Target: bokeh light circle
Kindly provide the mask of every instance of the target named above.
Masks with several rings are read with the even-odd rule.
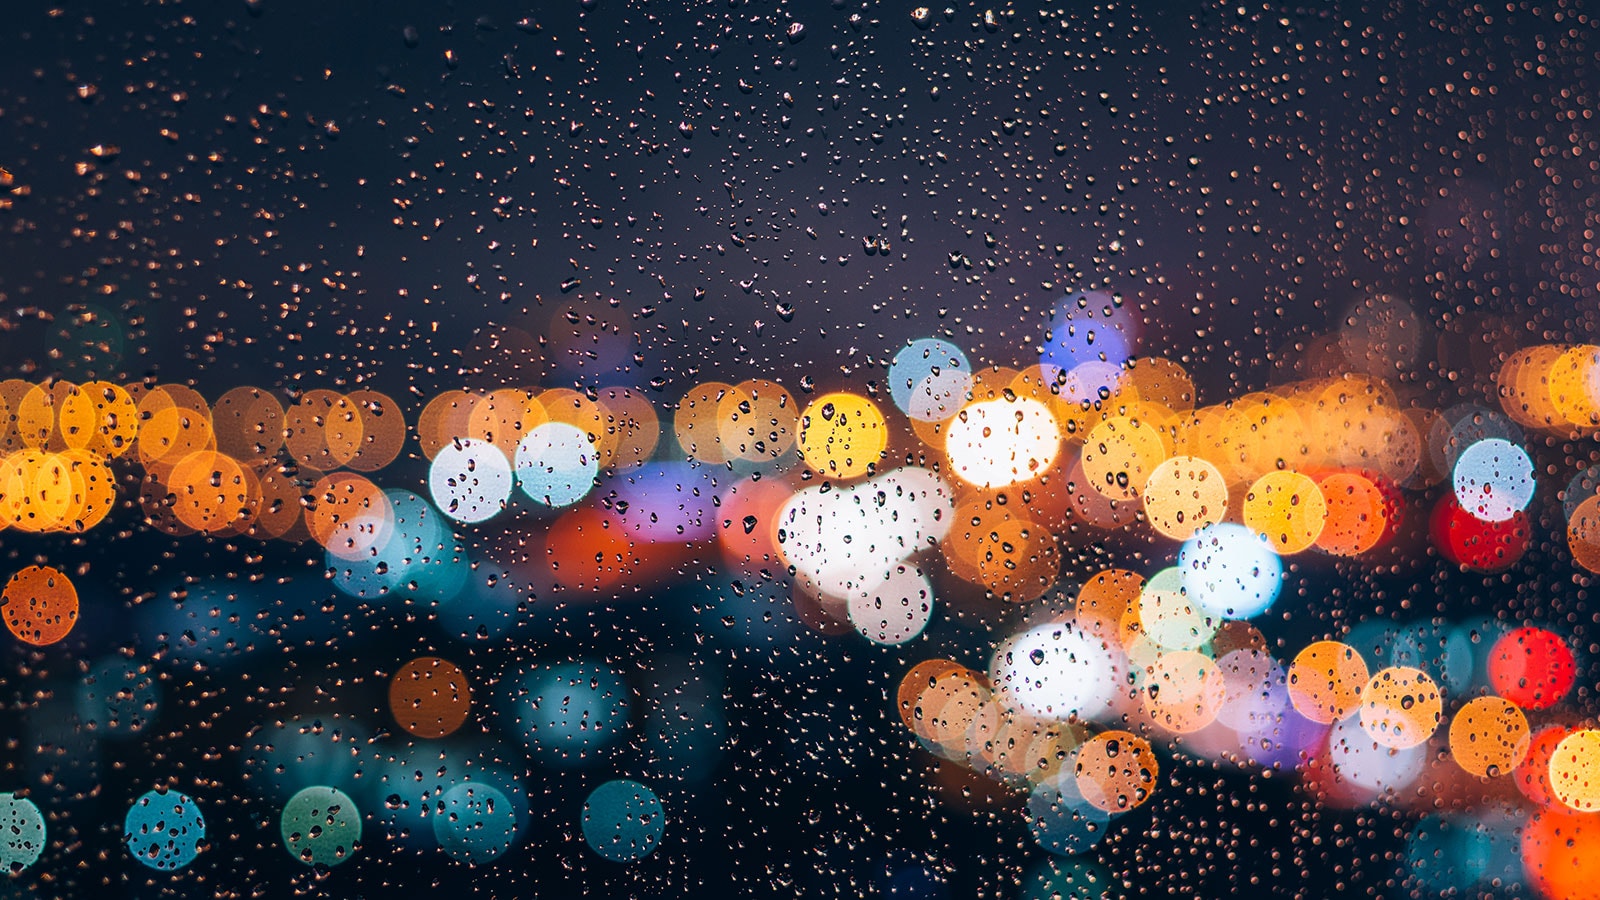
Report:
[[[876,467],[888,444],[887,422],[876,405],[865,397],[845,392],[836,392],[821,396],[808,405],[801,416],[798,442],[804,462],[813,470],[835,477],[849,479],[865,474]]]
[[[1533,497],[1536,488],[1532,462],[1524,449],[1501,438],[1489,438],[1473,443],[1464,450],[1456,461],[1453,473],[1454,494],[1462,509],[1481,521],[1495,523],[1507,521],[1527,507]]]
[[[936,338],[921,338],[910,342],[896,353],[889,366],[888,382],[891,398],[898,409],[912,419],[933,422],[950,418],[957,410],[945,406],[952,401],[956,407],[972,383],[972,367],[963,351],[951,342]]]
[[[493,862],[513,846],[521,827],[515,807],[502,791],[493,785],[477,782],[463,782],[448,789],[438,801],[441,810],[431,817],[433,830],[440,847],[457,860],[476,865]]]
[[[1467,702],[1453,716],[1448,734],[1451,756],[1463,770],[1481,777],[1495,777],[1511,773],[1526,756],[1531,742],[1531,735],[1526,716],[1517,705],[1499,697],[1477,697]]]
[[[46,844],[47,829],[45,820],[38,806],[30,799],[19,797],[10,792],[0,793],[0,872],[14,874],[35,863],[42,853]]]
[[[471,689],[464,672],[453,662],[435,657],[421,657],[404,664],[391,679],[389,690],[389,705],[397,723],[407,732],[420,738],[440,738],[454,733],[465,722],[471,707]]]
[[[1331,724],[1357,711],[1362,693],[1370,677],[1366,661],[1353,647],[1338,641],[1316,641],[1298,653],[1288,669],[1288,686],[1292,705],[1301,715],[1318,723]]]
[[[1590,813],[1600,810],[1600,729],[1578,729],[1565,736],[1555,748],[1548,763],[1551,791],[1561,803],[1576,811]]]
[[[1281,555],[1295,554],[1311,547],[1323,533],[1328,515],[1328,507],[1319,484],[1307,475],[1291,471],[1274,471],[1263,475],[1252,484],[1244,497],[1243,518],[1245,525],[1265,537],[1273,550]]]
[[[584,431],[573,425],[563,422],[546,422],[534,428],[517,444],[514,461],[517,484],[528,497],[547,506],[564,507],[579,501],[589,493],[599,470],[599,453]]]
[[[1523,830],[1521,844],[1523,867],[1532,888],[1545,898],[1565,900],[1600,900],[1600,818],[1563,809],[1544,809],[1534,814]]]
[[[429,475],[429,487],[435,504],[441,512],[453,519],[470,524],[486,521],[502,511],[510,497],[513,485],[511,464],[505,455],[493,444],[483,440],[461,439],[441,448],[433,458]]]
[[[1203,458],[1179,455],[1168,458],[1152,469],[1142,491],[1146,517],[1152,528],[1166,537],[1180,541],[1189,540],[1201,528],[1221,521],[1227,512],[1229,494],[1225,477],[1215,465]]]
[[[615,779],[601,784],[590,793],[583,806],[581,828],[586,841],[594,852],[611,862],[628,863],[649,856],[659,845],[666,828],[665,808],[653,790],[638,782],[625,779]]]
[[[1076,716],[1088,718],[1103,710],[1112,698],[1112,687],[1118,668],[1113,652],[1102,640],[1086,633],[1071,623],[1040,624],[997,645],[991,664],[991,679],[1000,698],[1008,706],[1041,718],[1063,720]]]
[[[1201,648],[1214,634],[1217,624],[1215,616],[1195,602],[1193,595],[1184,589],[1181,569],[1169,567],[1154,574],[1142,587],[1135,611],[1139,628],[1157,648],[1168,650],[1193,650]]]
[[[1058,422],[1042,402],[1028,398],[978,401],[963,408],[949,425],[945,443],[945,450],[955,475],[968,483],[981,487],[1001,487],[1032,478],[1052,465],[1060,449],[1061,439]]]
[[[1414,667],[1392,666],[1375,673],[1361,693],[1360,722],[1367,734],[1379,745],[1393,749],[1406,749],[1419,745],[1433,735],[1442,717],[1442,698],[1437,685],[1428,674]]]
[[[876,644],[891,646],[906,643],[921,634],[932,616],[934,596],[931,582],[921,570],[913,566],[898,565],[886,580],[849,596],[848,613],[851,622],[861,634]]]
[[[563,768],[583,766],[592,760],[596,752],[616,741],[628,724],[630,690],[617,671],[597,662],[582,661],[532,667],[506,680],[511,694],[505,701],[510,720],[504,726],[523,741],[539,760]]]
[[[19,640],[37,646],[46,646],[60,641],[71,631],[77,621],[79,610],[78,594],[71,580],[53,567],[32,565],[13,574],[0,594],[0,614],[8,630]]]
[[[349,860],[359,845],[362,834],[362,817],[353,799],[343,791],[330,786],[310,786],[300,790],[285,804],[280,817],[280,831],[285,848],[291,856],[307,865],[332,867]]]
[[[1095,425],[1084,438],[1081,453],[1081,462],[1086,481],[1093,490],[1112,501],[1133,501],[1145,489],[1151,473],[1168,455],[1168,449],[1157,428],[1129,416],[1115,416]]]
[[[171,871],[183,868],[193,861],[206,834],[205,820],[198,806],[188,795],[175,791],[163,792],[152,790],[136,799],[125,816],[123,839],[129,853],[141,864],[156,870]]]
[[[1510,631],[1496,640],[1489,653],[1487,666],[1490,683],[1497,694],[1526,709],[1537,710],[1547,709],[1563,700],[1574,685],[1577,673],[1575,657],[1567,642],[1558,635],[1546,629],[1534,627],[1524,627]]]
[[[1099,809],[1113,813],[1125,812],[1146,803],[1154,793],[1159,773],[1159,765],[1152,747],[1145,739],[1126,731],[1107,731],[1093,737],[1078,747],[1075,762],[1075,778],[1077,786],[1087,802]]]

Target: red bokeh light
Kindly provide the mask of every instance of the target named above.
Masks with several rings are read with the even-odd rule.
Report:
[[[1526,513],[1519,511],[1513,517],[1502,522],[1485,522],[1464,511],[1452,495],[1447,494],[1436,505],[1430,518],[1430,533],[1435,544],[1447,558],[1456,563],[1472,569],[1491,572],[1505,569],[1519,561],[1530,545],[1531,531]]]
[[[1524,627],[1510,632],[1495,642],[1489,655],[1488,670],[1491,684],[1496,693],[1526,709],[1535,710],[1548,708],[1561,701],[1573,687],[1576,675],[1576,664],[1573,652],[1560,636],[1542,628]]]

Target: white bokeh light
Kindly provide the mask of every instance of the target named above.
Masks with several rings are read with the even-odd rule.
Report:
[[[996,648],[991,664],[991,678],[997,694],[1007,706],[1041,718],[1064,720],[1072,717],[1091,718],[1109,709],[1120,668],[1116,653],[1101,640],[1080,630],[1071,623],[1059,622],[1040,625],[1007,639]]]
[[[956,475],[969,483],[982,487],[1000,487],[1034,477],[1054,463],[1061,446],[1060,426],[1050,410],[1038,401],[1026,397],[1013,400],[992,400],[970,404],[950,423],[946,441],[946,450]]]
[[[513,482],[511,464],[497,447],[488,441],[473,439],[459,439],[440,450],[433,460],[429,476],[429,486],[435,505],[446,515],[460,522],[473,523],[483,522],[502,511],[512,491]]]

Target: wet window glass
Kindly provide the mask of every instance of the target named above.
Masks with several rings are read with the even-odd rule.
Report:
[[[1593,588],[1600,564],[1600,131],[1594,13],[1581,3],[899,5],[848,0],[554,0],[538,3],[112,0],[7,9],[0,95],[0,897],[683,897],[1131,898],[1168,896],[1600,898],[1600,734]]]

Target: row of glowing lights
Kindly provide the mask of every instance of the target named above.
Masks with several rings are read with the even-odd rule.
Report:
[[[954,489],[935,470],[909,466],[844,487],[769,477],[761,487],[742,481],[751,511],[721,528],[755,534],[746,550],[790,564],[827,598],[854,602],[852,621],[880,643],[897,643],[919,634],[932,609],[889,630],[862,624],[887,593],[931,598],[928,581],[908,560],[927,546],[939,546],[952,573],[1010,601],[1031,600],[1055,581],[1057,534],[1049,523],[1074,511],[1094,522],[1092,499],[1113,511],[1131,495],[1154,531],[1175,539],[1189,539],[1230,512],[1229,479],[1214,462],[1195,456],[1168,456],[1157,431],[1126,415],[1105,416],[1089,430],[1074,471],[1061,472],[1062,428],[1044,403],[1010,393],[975,401],[941,424]],[[6,456],[0,475],[0,519],[22,530],[46,530],[57,522],[92,528],[115,504],[115,479],[95,447],[117,455],[135,447],[146,472],[139,495],[150,523],[164,530],[311,539],[327,547],[332,565],[373,566],[391,550],[437,555],[450,536],[439,528],[407,547],[392,493],[383,491],[360,471],[314,469],[335,446],[334,460],[380,467],[394,460],[405,438],[404,420],[391,400],[369,392],[361,398],[315,391],[285,412],[271,396],[250,387],[225,394],[214,415],[189,388],[157,386],[135,403],[128,391],[109,384],[69,386],[32,387],[17,406],[33,418],[14,420],[6,435],[40,443]],[[604,456],[637,464],[654,450],[656,426],[635,394],[614,389],[603,402],[569,391],[517,391],[436,397],[418,420],[424,453],[433,456],[428,485],[440,512],[458,523],[484,522],[505,510],[516,487],[539,508],[571,507],[592,492]],[[798,414],[787,391],[769,382],[703,387],[680,405],[675,418],[680,445],[702,454],[696,433],[717,427],[705,446],[736,451],[759,478],[761,458],[776,467],[793,445],[810,469],[852,476],[874,471],[888,444],[887,422],[871,399],[844,393],[823,395]],[[1396,526],[1398,506],[1394,485],[1377,474],[1341,469],[1310,474],[1274,468],[1245,489],[1235,515],[1279,556],[1310,549],[1349,556],[1375,547]],[[1532,463],[1518,446],[1497,436],[1464,443],[1450,430],[1455,496],[1463,513],[1492,526],[1518,517],[1533,495]],[[1592,488],[1570,519],[1569,536],[1580,564],[1600,555],[1600,494]],[[108,406],[101,430],[82,428],[85,396]],[[263,437],[283,433],[298,470],[277,464],[280,446]],[[44,427],[40,395],[60,396],[51,428]],[[1178,383],[1175,367],[1149,364],[1170,384]],[[216,446],[234,450],[251,441],[245,463]],[[869,539],[840,546],[858,525]],[[1027,503],[1004,503],[1004,491],[1029,498]],[[1352,384],[1322,387],[1348,398]],[[484,436],[444,439],[463,430]],[[535,417],[545,420],[512,440]],[[1075,474],[1094,490],[1076,489]]]
[[[1144,611],[1164,606],[1158,590],[1131,572],[1111,570],[1092,578],[1078,594],[1074,616],[1028,629],[997,648],[989,673],[977,673],[945,659],[922,662],[903,679],[897,697],[900,712],[924,748],[1030,791],[1030,818],[1042,845],[1058,853],[1082,853],[1102,836],[1111,816],[1142,805],[1155,789],[1160,766],[1149,739],[1134,732],[1182,735],[1191,750],[1231,751],[1256,761],[1272,755],[1272,738],[1286,741],[1271,765],[1302,766],[1321,739],[1335,771],[1366,786],[1398,792],[1420,773],[1416,748],[1433,736],[1442,718],[1442,693],[1431,677],[1415,667],[1391,666],[1371,675],[1357,650],[1339,642],[1319,641],[1300,652],[1286,670],[1267,654],[1261,633],[1239,620],[1224,620],[1196,650],[1154,648],[1139,631]],[[1571,651],[1559,637],[1542,629],[1524,628],[1500,638],[1489,652],[1488,675],[1496,696],[1477,696],[1459,707],[1448,730],[1449,751],[1461,770],[1486,779],[1509,775],[1532,801],[1588,812],[1600,809],[1600,796],[1593,787],[1600,762],[1600,733],[1551,725],[1532,736],[1523,710],[1549,711],[1570,692],[1577,667]],[[390,707],[400,728],[424,740],[448,736],[466,720],[472,692],[459,666],[426,657],[403,666],[391,682]],[[45,567],[29,567],[6,585],[8,610],[17,596],[73,595],[70,579]],[[461,857],[482,863],[508,850],[516,823],[506,822],[507,839],[461,847]],[[1308,737],[1292,738],[1291,716],[1323,727]],[[1124,728],[1093,734],[1091,720],[1118,721]],[[1381,752],[1369,754],[1351,740],[1362,731]],[[1116,685],[1132,683],[1135,689],[1119,695]],[[478,795],[499,788],[479,784]]]
[[[520,784],[509,772],[474,771],[445,773],[448,745],[433,743],[458,732],[468,720],[475,698],[467,673],[451,661],[431,656],[407,661],[389,679],[388,705],[395,726],[417,740],[438,771],[438,786],[414,779],[414,765],[379,762],[368,778],[352,782],[326,755],[295,741],[292,727],[268,728],[247,764],[269,779],[292,759],[287,778],[307,788],[283,808],[285,847],[309,865],[334,865],[350,857],[360,836],[360,808],[366,803],[387,837],[420,847],[435,846],[459,861],[484,865],[512,850],[529,822]],[[549,765],[568,768],[587,764],[591,752],[615,739],[627,715],[621,676],[602,666],[534,665],[508,671],[523,688],[500,696],[507,702],[494,712],[503,728],[524,734],[529,750]],[[582,832],[595,853],[614,862],[632,862],[656,851],[667,823],[660,800],[645,783],[615,778],[583,806]],[[153,673],[133,661],[115,655],[94,665],[80,684],[76,706],[81,726],[93,733],[130,737],[145,730],[159,713],[160,695]],[[76,619],[77,593],[69,576],[48,567],[31,565],[13,576],[2,591],[9,629],[31,642],[65,633]],[[28,824],[40,820],[30,798],[0,795],[0,865],[31,866],[44,848],[43,835]],[[182,868],[191,861],[204,825],[197,834],[184,830],[159,839],[127,826],[132,858],[161,871]],[[330,815],[341,815],[340,841],[322,840],[336,822],[306,832],[303,806],[308,797],[323,800]],[[182,808],[189,800],[156,801],[151,793],[129,815],[132,822],[152,801]],[[407,823],[406,812],[430,821]],[[349,758],[330,743],[323,750]],[[354,801],[342,789],[359,790]]]
[[[1465,512],[1486,523],[1506,522],[1527,506],[1535,486],[1527,453],[1503,436],[1468,443],[1432,410],[1399,410],[1383,383],[1349,377],[1194,410],[1186,374],[1159,358],[1129,362],[1100,402],[1074,401],[1076,371],[990,369],[973,375],[958,348],[932,339],[905,348],[890,368],[891,391],[920,438],[940,453],[967,501],[993,491],[1054,481],[1053,488],[1031,490],[1039,514],[1075,513],[1090,524],[1113,528],[1138,512],[1156,533],[1179,541],[1231,515],[1267,537],[1282,555],[1317,549],[1353,556],[1375,547],[1394,526],[1395,488],[1429,483],[1431,468],[1452,467],[1455,497]],[[378,494],[364,475],[392,463],[406,440],[406,422],[393,400],[375,392],[312,391],[285,410],[271,395],[250,387],[228,392],[212,410],[195,391],[175,385],[127,388],[107,383],[34,385],[0,382],[0,446],[21,445],[0,461],[0,526],[30,531],[84,530],[101,522],[115,503],[116,481],[106,461],[135,448],[146,475],[139,494],[149,520],[163,530],[327,540],[350,537],[341,498]],[[506,389],[488,393],[446,392],[427,405],[417,423],[417,438],[432,464],[428,485],[442,512],[461,523],[483,522],[506,510],[517,487],[536,505],[568,507],[589,496],[597,475],[639,465],[653,454],[660,426],[647,400],[622,388],[592,398],[575,391]],[[781,384],[704,384],[685,397],[674,413],[674,436],[690,458],[743,472],[792,464],[791,448],[809,469],[844,480],[875,472],[890,447],[890,424],[872,399],[847,392],[824,395],[801,410]],[[1571,519],[1580,563],[1600,558],[1600,500]],[[326,503],[336,508],[301,524],[302,512]],[[348,543],[350,558],[372,550],[371,540]],[[1062,459],[1065,441],[1081,438],[1076,459]],[[281,447],[296,465],[292,478],[279,463]],[[1036,518],[1013,505],[1007,518]],[[1033,527],[1035,542],[1054,529]],[[341,477],[311,478],[344,467]]]
[[[1263,612],[1276,594],[1276,557],[1312,548],[1350,555],[1372,548],[1391,525],[1394,486],[1428,484],[1445,458],[1460,509],[1484,523],[1501,523],[1519,515],[1533,494],[1532,465],[1515,443],[1496,436],[1468,442],[1431,410],[1399,410],[1382,382],[1350,378],[1311,383],[1195,411],[1186,374],[1168,360],[974,372],[954,345],[929,339],[905,348],[890,368],[891,395],[920,439],[943,454],[957,487],[930,470],[908,466],[852,485],[794,489],[776,510],[773,550],[824,598],[843,599],[857,628],[879,643],[900,643],[918,635],[931,615],[933,586],[912,558],[932,545],[943,548],[954,572],[1012,600],[1030,599],[1055,576],[1038,546],[1055,538],[1015,504],[992,521],[973,515],[991,540],[947,540],[972,503],[992,510],[994,491],[1033,485],[1060,471],[1105,502],[1084,517],[1093,524],[1118,525],[1118,504],[1138,504],[1153,530],[1185,543],[1193,558],[1187,570],[1222,573],[1210,581],[1185,581],[1185,563],[1151,578],[1130,631],[1142,642],[1120,647],[1128,661],[1165,682],[1147,714],[1176,734],[1207,718],[1222,669],[1201,651],[1210,618],[1241,619]],[[136,447],[147,476],[146,507],[193,531],[312,537],[341,560],[371,560],[395,533],[387,495],[355,470],[321,475],[305,505],[276,461],[285,446],[304,474],[339,467],[372,472],[393,461],[405,439],[405,424],[392,400],[373,393],[311,392],[286,410],[268,393],[245,387],[222,397],[214,415],[197,394],[183,387],[6,383],[0,389],[12,412],[4,439],[23,445],[5,459],[0,522],[29,530],[91,527],[110,507],[105,461]],[[417,436],[431,462],[429,490],[442,513],[460,523],[484,522],[505,509],[516,486],[535,504],[564,508],[587,497],[598,473],[637,464],[651,457],[659,427],[648,400],[618,388],[599,398],[570,391],[447,392],[419,416]],[[674,413],[674,435],[689,457],[743,474],[782,470],[794,450],[810,470],[846,480],[874,474],[890,443],[889,423],[873,399],[848,392],[821,396],[801,410],[780,384],[701,385]],[[1421,672],[1386,669],[1359,721],[1378,745],[1427,739],[1426,711],[1440,702]],[[1021,668],[999,683],[1007,717],[1069,707]],[[72,618],[7,614],[8,628],[32,644],[59,640]],[[1594,537],[1591,511],[1572,515],[1569,536]],[[1239,526],[1227,522],[1231,486],[1244,485]],[[1143,779],[1149,754],[1129,750],[1120,758]],[[1271,591],[1236,573],[1273,569]],[[1082,438],[1077,460],[1062,466],[1063,440]],[[1093,652],[1073,647],[1065,657],[1095,666]],[[1024,654],[1035,667],[1053,658],[1047,647]],[[1099,792],[1125,809],[1135,794]],[[261,514],[286,510],[270,528],[259,529]],[[1337,463],[1362,471],[1316,471]],[[1320,476],[1281,467],[1287,459]]]
[[[661,801],[648,786],[626,779],[613,779],[597,786],[582,804],[578,826],[593,853],[612,862],[631,863],[655,852],[667,825]],[[337,787],[321,785],[301,789],[284,804],[279,816],[279,832],[284,850],[306,866],[329,868],[351,860],[362,846],[363,816],[354,798]],[[188,867],[206,846],[207,826],[200,804],[188,794],[170,789],[152,789],[134,800],[125,815],[122,842],[130,858],[151,869],[171,873]],[[473,864],[489,862],[506,852],[520,827],[508,798],[494,785],[469,781],[457,784],[438,798],[439,809],[431,818],[433,832],[441,848],[460,861]],[[13,876],[37,862],[49,843],[46,815],[30,798],[0,792],[0,866]]]

